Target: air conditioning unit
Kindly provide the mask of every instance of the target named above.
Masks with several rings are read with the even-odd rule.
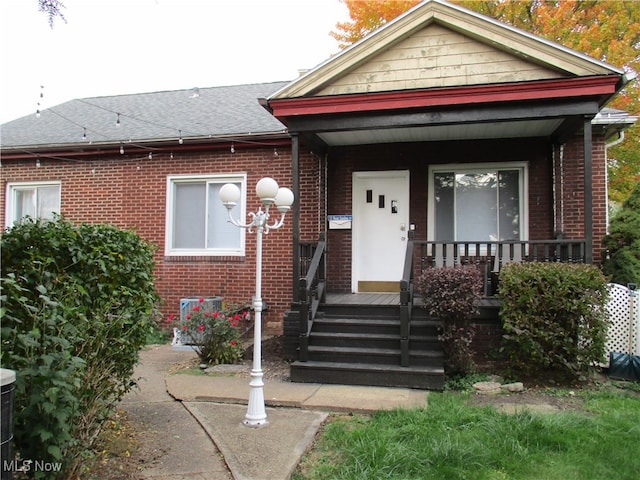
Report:
[[[200,305],[208,311],[220,311],[222,308],[222,303],[223,297],[204,297],[204,301],[200,303],[200,297],[194,298],[182,298],[180,301],[180,321],[186,321],[186,316],[192,311],[194,306]],[[190,336],[182,334],[178,328],[174,328],[173,332],[172,349],[179,351],[194,351],[194,342]]]
[[[185,321],[188,314],[192,311],[194,306],[198,305],[202,305],[203,308],[209,311],[218,311],[222,309],[222,303],[223,297],[198,297],[194,298],[182,298],[180,301],[180,320]],[[200,298],[204,298],[204,302],[200,302]]]

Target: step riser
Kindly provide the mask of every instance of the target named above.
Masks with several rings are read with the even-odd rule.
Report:
[[[315,335],[312,333],[309,338],[309,346],[341,347],[364,348],[369,348],[373,350],[378,349],[395,349],[400,347],[400,339],[376,339],[357,337],[321,336],[323,337]]]
[[[437,338],[433,338],[428,340],[416,340],[410,339],[410,349],[414,350],[437,351],[441,350],[441,345]]]
[[[291,381],[305,383],[316,383],[376,386],[414,388],[429,390],[442,390],[444,386],[444,374],[427,375],[422,372],[417,373],[409,371],[405,373],[395,372],[391,373],[387,372],[365,371],[333,370],[292,366],[290,377]]]
[[[346,334],[339,333],[334,334],[325,332],[321,335],[317,335],[313,331],[309,337],[309,345],[332,347],[349,347],[379,349],[393,349],[400,348],[400,338],[380,338],[362,337],[352,334]],[[410,338],[410,349],[415,350],[437,351],[441,350],[441,345],[437,337],[431,336],[426,337]]]
[[[382,349],[391,350],[400,349],[400,341],[384,341],[372,342],[366,339],[328,339],[330,338],[315,339],[312,335],[309,339],[309,347],[315,346],[329,348],[338,348],[342,347],[353,348],[368,349],[374,351]],[[437,352],[441,351],[441,346],[439,342],[435,341],[431,342],[410,342],[410,350],[430,352]]]
[[[363,363],[377,365],[401,365],[401,357],[400,353],[388,354],[377,354],[373,352],[364,354],[360,353],[324,352],[313,351],[310,347],[309,354],[309,361],[320,362],[354,363],[352,364]],[[417,366],[426,366],[437,367],[442,365],[442,358],[438,358],[418,356],[414,356],[410,355],[410,365]]]
[[[309,361],[326,362],[353,363],[364,363],[380,365],[400,365],[400,354],[379,354],[371,353],[361,354],[363,353],[356,354],[333,352],[315,352],[310,350],[309,355]]]
[[[339,305],[324,305],[321,307],[322,313],[326,316],[339,316],[355,318],[364,318],[368,317],[383,318],[398,318],[400,309],[399,305]]]
[[[425,326],[418,324],[411,324],[410,329],[411,335],[422,336],[438,336],[442,330],[436,326],[432,325]]]
[[[329,323],[316,320],[313,325],[313,332],[334,333],[352,333],[356,334],[363,333],[371,333],[387,335],[400,335],[400,325],[384,325],[372,323],[370,324],[355,324],[346,322],[342,323]],[[439,333],[438,327],[430,326],[426,327],[422,326],[415,326],[411,325],[411,336],[432,336],[436,337]]]
[[[340,324],[330,323],[332,324],[315,321],[313,325],[313,331],[316,332],[339,333],[351,333],[355,334],[364,333],[390,335],[400,335],[400,325],[395,325],[391,326],[389,325],[369,324],[365,325],[359,324],[352,324],[346,323]]]

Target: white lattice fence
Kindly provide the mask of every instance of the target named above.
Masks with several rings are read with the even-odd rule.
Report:
[[[606,347],[607,353],[612,352],[640,354],[640,307],[637,292],[619,284],[609,284],[610,293],[607,308],[610,318],[610,325]],[[631,339],[631,351],[629,351],[630,343]]]

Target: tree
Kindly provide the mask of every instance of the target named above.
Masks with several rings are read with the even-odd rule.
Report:
[[[616,66],[621,66],[628,72],[640,72],[640,2],[628,1],[584,0],[450,0],[462,6],[530,32]],[[342,48],[352,44],[420,2],[419,0],[342,0],[348,8],[351,21],[338,23],[331,35],[340,42]],[[630,195],[634,185],[640,181],[640,125],[636,124],[626,132],[627,140],[609,150],[610,200],[620,203]],[[616,96],[609,106],[626,111],[635,115],[640,114],[640,81],[632,82]]]
[[[340,0],[347,6],[351,20],[350,22],[340,22],[336,24],[338,32],[330,32],[331,36],[340,42],[340,48],[345,48],[351,44],[359,40],[389,21],[395,18],[412,7],[417,4],[421,0]]]
[[[49,25],[52,27],[57,16],[63,21],[66,21],[62,11],[65,7],[63,3],[59,0],[38,0],[39,10],[44,13],[48,16]]]
[[[609,199],[613,205],[619,206],[631,195],[634,188],[640,181],[640,123],[637,123],[625,132],[625,141],[609,150],[608,180],[609,182]]]
[[[618,213],[611,221],[610,232],[603,240],[604,246],[608,249],[609,257],[604,263],[603,269],[605,274],[610,275],[613,282],[622,284],[633,283],[640,284],[640,182],[635,188]]]

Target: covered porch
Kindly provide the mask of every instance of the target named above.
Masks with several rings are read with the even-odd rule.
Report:
[[[298,200],[293,211],[293,274],[292,308],[284,322],[294,364],[291,377],[300,381],[371,382],[385,382],[436,389],[443,385],[443,361],[437,338],[438,321],[416,306],[414,281],[425,269],[474,264],[483,274],[485,300],[480,320],[497,322],[496,294],[500,270],[506,263],[534,261],[595,263],[601,254],[599,242],[606,230],[606,139],[616,134],[615,122],[602,121],[601,108],[628,81],[623,71],[446,2],[431,0],[419,5],[267,98],[262,103],[287,127],[292,139],[293,190]],[[307,148],[315,154],[317,178],[305,176],[309,166],[301,152]],[[329,221],[333,218],[345,219],[341,226]],[[318,201],[313,205],[304,202],[307,197]]]
[[[480,302],[478,315],[474,320],[477,332],[475,349],[483,356],[496,346],[501,328],[498,315],[500,303],[496,296],[500,267],[512,262],[584,262],[585,242],[581,240],[517,242],[431,242],[408,239],[399,292],[336,293],[327,291],[326,241],[322,237],[318,244],[301,244],[298,289],[299,300],[285,319],[285,354],[292,360],[291,377],[293,381],[333,383],[350,383],[387,386],[404,386],[438,390],[444,386],[444,358],[438,339],[440,321],[429,317],[421,307],[421,300],[413,281],[427,269],[471,265],[477,266],[484,276],[484,297]]]

